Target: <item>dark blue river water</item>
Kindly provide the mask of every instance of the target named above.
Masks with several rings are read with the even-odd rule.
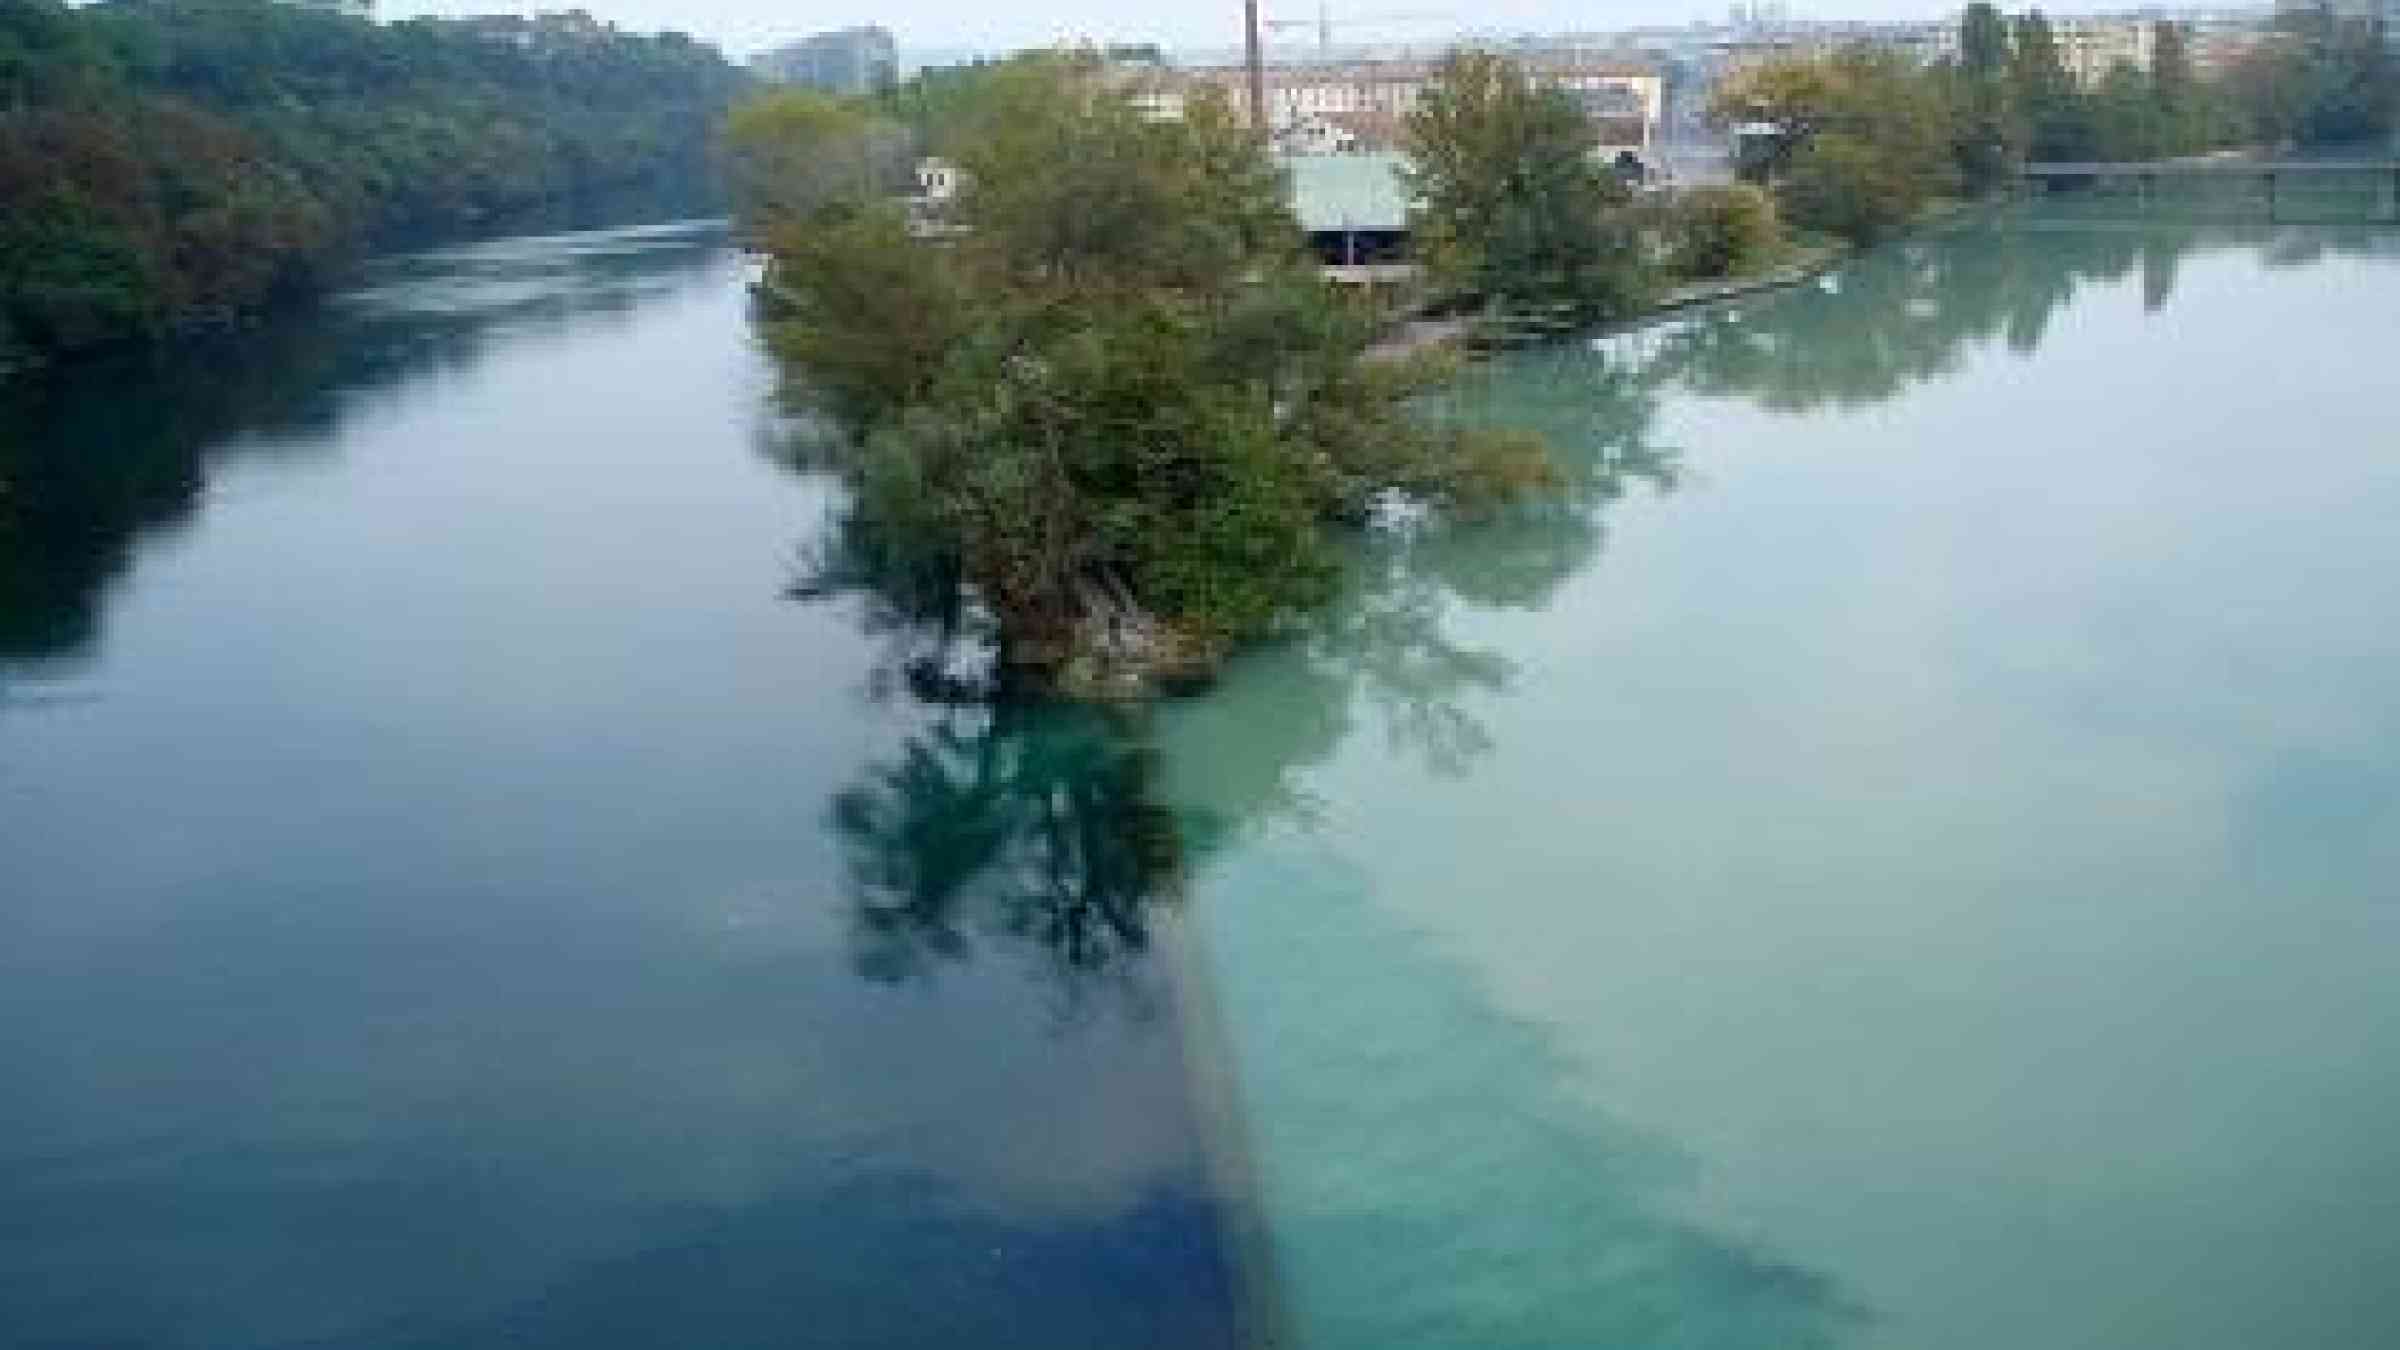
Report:
[[[1110,960],[1075,960],[992,875],[1036,787],[1013,783],[971,839],[877,830],[874,804],[906,799],[913,765],[947,755],[1007,759],[1017,778],[1119,783],[1142,767],[1073,719],[935,713],[873,694],[881,644],[852,611],[785,598],[825,496],[776,462],[765,365],[749,341],[740,261],[711,227],[517,239],[394,260],[327,310],[235,356],[121,370],[17,394],[0,423],[0,1053],[0,1345],[19,1347],[1018,1345],[1228,1344],[1237,1305],[1160,924]],[[947,888],[896,882],[893,870],[951,873]]]

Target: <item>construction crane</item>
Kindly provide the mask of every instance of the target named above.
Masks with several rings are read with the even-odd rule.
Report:
[[[1313,28],[1317,30],[1320,60],[1330,60],[1335,21],[1325,0],[1320,0],[1316,19],[1265,19],[1260,26],[1271,31]],[[1344,27],[1376,23],[1433,22],[1450,20],[1456,16],[1450,13],[1423,11],[1347,14],[1339,20]]]

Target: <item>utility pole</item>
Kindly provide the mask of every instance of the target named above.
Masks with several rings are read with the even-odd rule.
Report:
[[[1249,109],[1254,133],[1263,139],[1268,133],[1265,106],[1258,0],[1245,0],[1245,40]]]

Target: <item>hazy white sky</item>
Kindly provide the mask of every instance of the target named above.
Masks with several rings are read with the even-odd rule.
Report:
[[[1122,0],[815,0],[518,0],[380,0],[377,11],[386,17],[535,11],[578,7],[637,31],[676,28],[717,43],[736,56],[818,30],[876,22],[893,30],[907,62],[909,50],[966,48],[1001,50],[1069,37],[1159,41],[1170,46],[1238,46],[1241,28],[1241,0],[1169,5]],[[1346,5],[1335,1],[1336,40],[1435,41],[1460,30],[1490,33],[1596,30],[1724,17],[1726,5],[1695,0],[1469,0],[1364,0]],[[1791,4],[1795,17],[1877,19],[1931,17],[1954,10],[1964,0],[1824,0]],[[1265,0],[1267,18],[1314,21],[1317,0]],[[1294,29],[1279,38],[1298,47],[1314,42],[1313,30]],[[1364,21],[1394,14],[1417,16],[1419,21]],[[2092,6],[2069,3],[2044,7],[2072,11]],[[1345,13],[1362,18],[1354,27],[1341,25]]]

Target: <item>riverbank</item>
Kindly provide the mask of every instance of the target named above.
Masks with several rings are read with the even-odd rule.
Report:
[[[1792,288],[1809,282],[1857,254],[1856,246],[1837,243],[1797,246],[1785,261],[1757,273],[1692,283],[1669,290],[1637,320],[1636,324],[1698,306],[1712,304],[1742,297]]]
[[[1778,291],[1805,284],[1854,255],[1858,248],[1841,242],[1794,246],[1784,261],[1759,271],[1689,283],[1669,289],[1635,315],[1614,327],[1637,327],[1683,310],[1752,295]],[[1535,315],[1525,318],[1505,319],[1470,328],[1467,341],[1472,345],[1491,349],[1524,346],[1572,336],[1591,327],[1584,324],[1554,325]]]
[[[682,184],[628,189],[614,194],[567,197],[535,204],[474,224],[401,231],[355,244],[303,281],[259,302],[181,315],[152,332],[122,334],[74,346],[48,349],[18,339],[5,328],[5,313],[0,311],[0,388],[14,387],[123,361],[170,361],[189,356],[210,357],[219,350],[238,353],[271,343],[278,328],[308,320],[328,298],[359,284],[379,264],[413,255],[501,240],[721,222],[725,204],[715,190]]]
[[[1144,611],[1123,595],[1085,607],[1085,618],[1064,639],[1006,664],[1047,673],[1037,682],[1044,694],[1071,702],[1136,703],[1211,685],[1238,644],[1189,633]],[[1592,325],[1523,315],[1499,322],[1482,315],[1419,315],[1400,315],[1361,358],[1367,363],[1395,363],[1434,353],[1480,355],[1533,346],[1590,331]],[[1638,327],[1692,308],[1803,286],[1861,252],[1849,244],[1829,241],[1789,246],[1775,265],[1742,275],[1686,284],[1667,291],[1619,327]],[[757,289],[764,304],[787,303],[763,280]]]
[[[534,214],[628,195],[711,194],[713,126],[750,79],[715,50],[677,34],[645,36],[586,19],[525,21],[499,42],[487,22],[432,19],[387,27],[293,5],[68,5],[37,0],[0,14],[0,48],[12,52],[10,112],[0,118],[0,198],[10,202],[0,273],[0,368],[20,375],[32,359],[62,367],[90,353],[173,340],[183,329],[224,329],[342,283],[357,257],[434,238],[524,234]]]
[[[1476,315],[1428,316],[1419,314],[1401,318],[1367,350],[1369,361],[1397,361],[1430,351],[1488,351],[1538,345],[1586,331],[1592,326],[1531,313],[1497,317]],[[1687,309],[1804,285],[1858,254],[1857,247],[1836,241],[1794,246],[1775,265],[1735,276],[1693,282],[1668,289],[1637,313],[1612,326],[1637,327]]]
[[[1732,276],[1696,281],[1669,288],[1636,313],[1607,326],[1619,329],[1636,328],[1687,310],[1802,286],[1857,258],[1871,247],[1827,239],[1789,245],[1776,262],[1764,268]],[[1475,315],[1433,317],[1413,315],[1400,319],[1369,349],[1368,360],[1394,361],[1432,350],[1489,351],[1539,345],[1589,330],[1592,325],[1547,322],[1533,315],[1495,321]],[[1901,239],[1948,227],[1992,208],[1997,202],[1944,199],[1922,209]]]

